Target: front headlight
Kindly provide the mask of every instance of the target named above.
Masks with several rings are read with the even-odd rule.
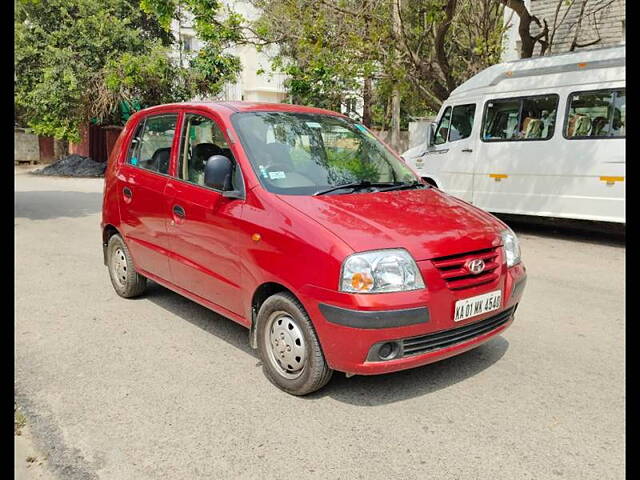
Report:
[[[520,249],[519,242],[514,232],[509,229],[501,232],[501,234],[506,261],[508,267],[511,267],[521,262],[520,253]]]
[[[341,271],[340,290],[344,292],[357,293],[379,293],[415,290],[426,287],[415,262],[409,253],[403,249],[387,249],[353,254],[345,259]]]

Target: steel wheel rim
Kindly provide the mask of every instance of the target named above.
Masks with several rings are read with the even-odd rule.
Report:
[[[127,274],[128,266],[125,254],[123,248],[117,247],[113,254],[112,259],[112,275],[117,284],[121,287],[125,287],[127,283]]]
[[[306,346],[302,330],[297,323],[288,313],[280,311],[272,314],[269,320],[267,334],[265,339],[268,353],[269,360],[276,371],[285,378],[290,379],[296,379],[303,373],[306,361]]]

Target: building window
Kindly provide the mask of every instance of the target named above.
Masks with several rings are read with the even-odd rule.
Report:
[[[194,38],[191,36],[187,36],[185,35],[182,37],[183,49],[186,52],[190,52],[194,50]]]

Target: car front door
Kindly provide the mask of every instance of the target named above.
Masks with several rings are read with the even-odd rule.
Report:
[[[143,274],[151,274],[169,281],[170,275],[167,254],[169,240],[167,231],[168,205],[164,193],[168,179],[170,159],[174,141],[174,136],[178,115],[173,113],[148,116],[140,121],[130,140],[126,158],[121,163],[117,175],[119,205],[121,221],[120,228],[138,270]]]
[[[445,191],[466,201],[472,201],[474,163],[476,156],[474,146],[477,129],[476,123],[476,103],[466,103],[446,107],[437,125],[434,138],[433,146],[429,148],[424,156],[424,170],[427,176],[432,175],[438,186]]]
[[[182,125],[175,177],[167,183],[166,197],[170,203],[171,217],[168,224],[171,253],[170,265],[173,281],[177,286],[198,297],[234,313],[244,315],[240,294],[240,274],[238,248],[239,240],[239,220],[244,204],[243,200],[223,197],[222,192],[206,186],[204,182],[205,163],[212,155],[223,155],[235,162],[226,138],[217,122],[209,114],[197,113],[186,113]],[[234,180],[234,188],[243,189],[241,175],[238,169]]]

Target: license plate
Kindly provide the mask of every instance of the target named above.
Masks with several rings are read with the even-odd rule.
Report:
[[[499,309],[501,305],[501,290],[495,291],[457,301],[455,305],[454,318],[455,322],[461,321],[488,312]]]

